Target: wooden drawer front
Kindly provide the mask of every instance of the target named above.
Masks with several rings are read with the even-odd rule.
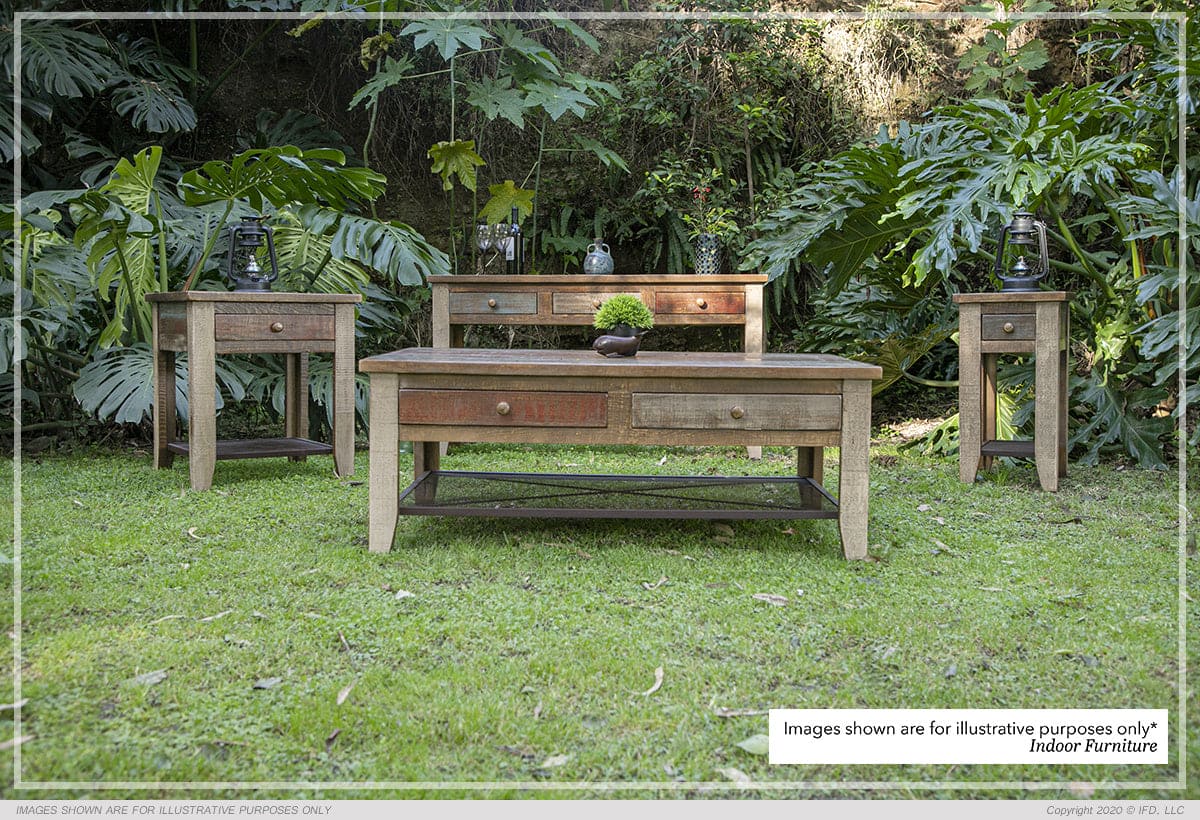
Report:
[[[994,314],[982,316],[982,340],[1035,340],[1035,329],[1036,323],[1034,314]]]
[[[446,425],[542,427],[607,427],[607,393],[540,391],[437,390],[401,389],[399,395],[399,422],[403,425]]]
[[[634,393],[632,397],[632,427],[637,428],[749,430],[764,431],[837,430],[841,425],[841,397],[836,395],[754,394],[688,394]]]
[[[640,299],[642,294],[637,291],[612,291],[610,292],[589,292],[585,293],[565,292],[557,292],[552,294],[552,313],[557,314],[580,315],[590,315],[595,313],[603,303],[619,293],[624,293]]]
[[[331,340],[335,339],[335,326],[334,315],[284,314],[236,314],[216,313],[214,317],[214,332],[216,341],[298,341]]]
[[[537,314],[537,292],[517,292],[513,293],[499,292],[494,293],[484,292],[452,292],[449,296],[449,309],[452,314]]]
[[[745,314],[745,292],[740,291],[710,292],[657,292],[655,299],[655,314]]]

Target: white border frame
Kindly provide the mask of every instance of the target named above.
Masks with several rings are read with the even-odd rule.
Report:
[[[1173,21],[1179,26],[1178,79],[1178,157],[1180,180],[1178,196],[1179,302],[1183,307],[1179,329],[1178,362],[1179,411],[1178,440],[1179,481],[1178,596],[1178,779],[1174,781],[1099,781],[1072,783],[1058,781],[775,781],[741,784],[723,781],[667,782],[646,781],[628,782],[463,781],[429,782],[400,781],[332,782],[308,781],[23,781],[21,777],[22,705],[21,644],[22,532],[21,451],[23,383],[21,369],[14,360],[13,506],[14,708],[13,788],[17,790],[84,789],[210,790],[259,789],[531,791],[718,791],[977,790],[1127,790],[1144,789],[1185,790],[1187,777],[1187,705],[1186,606],[1187,480],[1186,377],[1187,356],[1186,197],[1187,14],[1180,12],[1067,12],[991,14],[964,12],[553,12],[361,12],[306,13],[298,12],[55,12],[15,11],[13,23],[14,235],[20,237],[22,172],[21,32],[25,20],[308,20],[318,16],[330,20],[477,19],[487,21],[564,19],[579,21],[673,20],[677,21],[898,20],[1106,20]],[[14,276],[14,329],[23,321],[20,281]],[[14,241],[14,271],[24,267],[22,243]]]

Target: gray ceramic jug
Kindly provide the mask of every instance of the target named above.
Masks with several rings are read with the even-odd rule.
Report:
[[[612,274],[614,270],[614,261],[609,252],[609,246],[603,243],[601,237],[596,237],[594,243],[587,247],[587,254],[583,262],[583,274],[588,275],[597,275]]]

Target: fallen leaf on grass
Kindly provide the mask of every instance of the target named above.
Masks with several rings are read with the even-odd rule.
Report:
[[[148,625],[154,625],[168,620],[177,619],[181,619],[185,617],[185,616],[177,614],[173,614],[171,615],[167,615],[157,619],[149,623]]]
[[[1002,588],[992,587],[984,587],[976,587],[978,590],[990,592],[996,592],[996,593],[1004,591]]]
[[[784,606],[788,604],[788,599],[784,596],[766,593],[756,593],[751,596],[753,599],[766,602],[776,606]]]
[[[721,522],[713,522],[713,528],[718,532],[729,537],[733,537],[735,533],[734,529],[729,525]]]
[[[659,460],[658,465],[662,466],[666,464],[668,459],[665,455]]]
[[[653,583],[647,582],[643,582],[642,585],[646,590],[654,590],[667,583],[669,579],[665,576],[661,576],[659,580]]]
[[[927,504],[920,504],[917,508],[917,512],[927,512],[932,510],[931,506]]]
[[[788,535],[796,535],[796,531],[793,528],[789,527],[781,531],[781,534]]]
[[[159,669],[139,675],[129,680],[129,683],[135,685],[142,685],[149,686],[157,684],[166,679],[168,674],[166,669]]]
[[[542,768],[550,768],[562,766],[569,762],[571,760],[572,756],[568,754],[549,756],[541,765]]]
[[[262,689],[264,690],[273,688],[281,684],[283,679],[279,677],[258,679],[252,686],[253,689]]]
[[[0,711],[14,710],[15,709],[24,706],[28,702],[28,698],[26,698],[14,703],[0,705]]]
[[[540,719],[543,709],[543,703],[540,699],[533,710],[533,717],[535,720]]]
[[[956,676],[957,672],[957,665],[952,663],[947,669],[944,674],[944,677],[948,679]]]
[[[497,747],[498,750],[514,755],[518,756],[526,760],[532,760],[535,756],[532,751],[512,746],[502,745]]]
[[[932,520],[936,523],[940,525],[945,525],[945,519],[939,516],[935,516]]]
[[[752,783],[751,777],[737,768],[730,767],[717,769],[717,772],[727,779],[739,784],[748,784]]]
[[[190,527],[187,531],[188,536],[195,540],[202,540],[202,537],[196,534],[197,527]]]
[[[72,499],[72,503],[76,506],[81,508],[84,506],[83,503],[76,499]]]
[[[353,681],[342,689],[339,692],[336,699],[336,705],[340,706],[344,703],[357,683]]]
[[[329,753],[334,743],[341,732],[341,728],[335,728],[330,735],[326,738],[325,743],[326,753]]]
[[[769,739],[767,735],[761,734],[756,734],[736,744],[740,748],[749,753],[755,755],[764,755],[768,753],[769,749]]]
[[[397,600],[406,598],[411,597],[415,597],[415,593],[405,590],[401,589],[396,592],[394,596]]]
[[[9,749],[35,739],[36,736],[32,735],[24,735],[26,736],[16,737],[0,743],[0,751]]]
[[[231,614],[235,610],[230,609],[199,619],[199,622],[203,623],[207,622],[211,622]]]
[[[758,716],[768,714],[768,710],[750,709],[734,709],[725,707],[721,707],[714,710],[714,714],[718,717],[725,718],[729,718],[751,716]]]
[[[641,693],[644,696],[648,696],[654,693],[662,686],[664,678],[664,667],[660,666],[655,669],[655,681],[651,688]]]

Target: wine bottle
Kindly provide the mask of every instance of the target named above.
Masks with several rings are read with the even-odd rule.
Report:
[[[518,220],[518,207],[512,207],[511,222],[509,230],[509,241],[506,248],[506,272],[511,275],[519,275],[524,273],[524,253],[522,241],[522,234]]]

